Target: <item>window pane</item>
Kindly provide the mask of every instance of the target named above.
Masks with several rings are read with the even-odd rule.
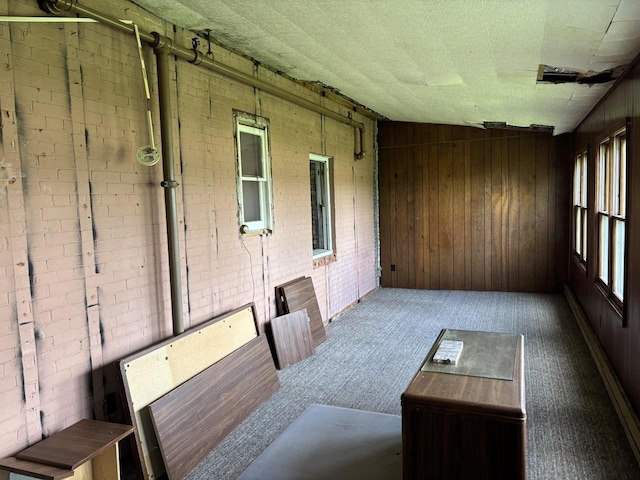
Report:
[[[583,241],[582,250],[582,258],[585,262],[586,261],[587,257],[587,209],[582,209],[582,243]]]
[[[581,205],[586,208],[587,202],[587,155],[585,152],[582,157],[581,178],[582,182],[581,189]]]
[[[322,187],[318,185],[319,168],[319,162],[314,161],[310,161],[310,181],[311,203],[312,234],[313,238],[313,249],[324,249],[322,231],[322,225],[321,194]]]
[[[261,182],[249,181],[243,181],[242,184],[243,206],[243,221],[247,222],[262,221],[261,207],[260,205],[261,197]]]
[[[598,193],[598,200],[597,205],[599,211],[607,211],[608,200],[607,196],[608,189],[607,185],[608,175],[607,176],[608,162],[608,143],[606,143],[601,145],[598,166],[598,177],[597,181]]]
[[[332,242],[331,223],[331,209],[329,167],[328,158],[317,155],[310,155],[310,176],[311,210],[312,230],[314,255],[325,255],[333,250]]]
[[[599,263],[598,274],[604,283],[608,284],[609,280],[608,276],[609,262],[609,221],[608,217],[604,215],[600,215],[599,250]]]
[[[618,220],[614,220],[613,259],[613,268],[612,291],[621,301],[623,300],[624,284],[624,267],[625,225],[624,221]]]
[[[576,207],[575,212],[575,250],[578,254],[582,254],[582,218],[581,211],[580,207]]]
[[[263,178],[262,145],[261,138],[260,136],[241,131],[240,135],[241,159],[242,177],[256,177]]]
[[[619,139],[616,138],[614,142],[614,149],[612,162],[611,193],[611,213],[618,216],[620,209],[620,144]]]
[[[575,163],[574,176],[574,204],[578,205],[581,201],[581,189],[582,185],[581,178],[581,158],[582,157],[578,156]]]
[[[619,177],[620,186],[619,184],[620,197],[619,216],[626,216],[626,137],[623,137],[620,142],[620,179]]]

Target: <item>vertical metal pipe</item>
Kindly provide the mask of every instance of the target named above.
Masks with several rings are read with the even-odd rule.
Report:
[[[173,129],[172,125],[171,88],[169,65],[169,55],[164,48],[155,49],[157,64],[161,133],[162,145],[162,159],[164,180],[160,183],[164,189],[167,230],[172,315],[173,327],[173,334],[178,335],[184,331],[181,270],[180,265],[176,194],[177,183],[175,179],[173,148]]]

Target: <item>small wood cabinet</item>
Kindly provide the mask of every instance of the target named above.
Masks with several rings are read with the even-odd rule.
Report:
[[[514,346],[512,380],[430,371],[419,370],[401,397],[402,406],[403,479],[408,480],[433,479],[515,480],[525,478],[526,460],[526,423],[523,362],[523,335],[513,335]],[[483,332],[471,332],[470,340],[466,340],[460,359],[484,361],[491,357],[491,352],[480,353],[484,350],[495,349],[494,345],[483,346],[485,336]],[[430,362],[447,330],[443,330],[424,361]],[[477,354],[483,359],[469,358]],[[469,341],[477,342],[470,348]]]
[[[49,480],[55,480],[68,478],[79,480],[120,480],[120,475],[118,442],[134,431],[132,426],[92,420],[82,420],[67,429],[60,431],[20,452],[14,457],[10,457],[0,460],[0,480],[31,478]]]

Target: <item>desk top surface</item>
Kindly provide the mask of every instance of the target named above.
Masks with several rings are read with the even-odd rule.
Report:
[[[526,419],[525,406],[523,352],[523,335],[512,335],[516,340],[515,363],[513,371],[513,380],[508,380],[419,370],[402,396],[403,405],[407,404],[432,406],[458,412],[466,412],[508,418],[514,420],[522,420]],[[426,357],[425,362],[431,359],[447,330],[444,329]],[[478,341],[482,341],[482,332],[474,332]]]
[[[132,426],[85,419],[47,438],[20,452],[16,455],[17,459],[30,461],[66,469],[74,469],[128,435],[134,430]]]

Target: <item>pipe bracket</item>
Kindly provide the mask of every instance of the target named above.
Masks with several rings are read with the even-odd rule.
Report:
[[[151,34],[154,38],[154,41],[150,45],[155,51],[164,52],[171,54],[173,50],[173,41],[169,38],[156,32],[151,32]]]
[[[203,57],[202,53],[195,48],[191,49],[194,53],[194,57],[191,61],[190,59],[189,62],[195,65],[199,65],[203,62]]]
[[[38,5],[40,9],[47,13],[54,14],[58,14],[72,10],[74,6],[77,2],[77,0],[38,0]]]
[[[161,187],[166,188],[176,188],[180,185],[179,184],[177,181],[173,180],[163,180],[160,184]]]

